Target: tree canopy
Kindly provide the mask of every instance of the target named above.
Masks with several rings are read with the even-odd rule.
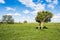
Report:
[[[41,12],[37,12],[37,15],[35,19],[37,23],[38,22],[40,25],[40,27],[44,27],[44,22],[50,22],[52,17],[53,17],[53,14],[51,12],[47,11],[39,11]]]
[[[47,11],[40,11],[42,12],[38,12],[36,18],[35,17],[36,22],[40,22],[39,23],[43,21],[44,22],[50,22],[53,15],[51,12]]]
[[[27,23],[26,19],[24,22],[25,23]]]
[[[4,15],[2,18],[2,22],[5,23],[14,23],[14,20],[11,15]]]

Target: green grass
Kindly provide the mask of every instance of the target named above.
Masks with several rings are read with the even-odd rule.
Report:
[[[42,29],[44,30],[38,29],[35,28],[39,25],[37,23],[33,24],[35,23],[29,23],[31,24],[27,23],[28,24],[1,24],[0,27],[0,40],[60,40],[60,23],[48,23],[44,25],[48,27],[48,29]]]

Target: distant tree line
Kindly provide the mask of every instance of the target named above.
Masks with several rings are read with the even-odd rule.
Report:
[[[3,15],[2,20],[1,19],[0,23],[12,24],[14,24],[14,20],[12,16],[10,15]]]
[[[14,24],[18,23],[13,21],[15,20],[13,19],[12,15],[3,15],[2,18],[2,20],[0,20],[0,24],[4,24],[2,23],[7,24],[13,24],[16,23]],[[24,22],[23,20],[23,23],[27,23],[26,19]],[[18,22],[19,23],[17,24],[21,24],[21,22]]]

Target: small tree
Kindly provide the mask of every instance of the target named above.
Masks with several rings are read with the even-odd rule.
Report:
[[[25,23],[27,23],[26,19],[24,22]]]
[[[10,23],[8,24],[14,23],[14,20],[11,15],[4,15],[2,18],[2,22],[5,23]]]
[[[44,26],[44,22],[50,22],[53,15],[51,12],[47,11],[40,11],[42,12],[38,12],[36,18],[35,17],[36,23],[37,21],[42,29]]]

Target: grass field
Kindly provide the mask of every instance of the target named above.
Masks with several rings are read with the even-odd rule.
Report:
[[[37,23],[33,24],[35,23],[28,23],[26,24],[0,24],[0,40],[60,40],[60,23],[50,23],[44,24],[49,28],[47,29],[42,29],[44,30],[38,29],[35,28],[39,25]]]

